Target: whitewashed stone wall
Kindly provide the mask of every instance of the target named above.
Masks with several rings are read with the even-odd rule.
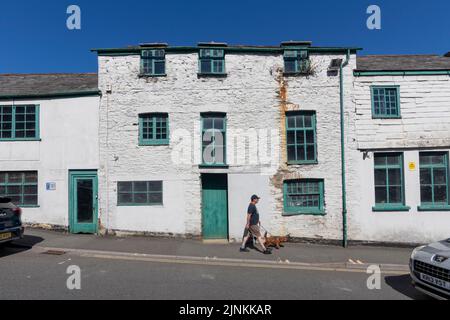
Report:
[[[327,70],[332,58],[346,58],[342,55],[313,55],[311,59],[316,68],[315,76],[282,78],[283,55],[230,53],[226,55],[227,78],[198,78],[198,53],[166,53],[166,77],[148,78],[139,78],[140,56],[99,56],[99,87],[103,94],[100,109],[100,155],[101,163],[99,172],[100,208],[102,223],[106,229],[185,235],[201,235],[201,194],[200,173],[205,172],[228,172],[229,196],[229,233],[231,239],[238,239],[242,235],[249,198],[254,193],[262,195],[259,207],[263,223],[272,233],[287,234],[297,237],[306,237],[340,239],[342,226],[341,215],[339,104],[339,77],[328,75]],[[281,142],[280,152],[273,156],[271,166],[251,163],[231,163],[228,169],[199,169],[198,163],[177,164],[173,162],[173,152],[177,151],[180,133],[192,138],[191,149],[200,148],[200,112],[225,112],[227,116],[227,136],[238,130],[275,130],[275,135]],[[313,110],[317,111],[318,156],[319,164],[304,166],[286,166],[284,110]],[[327,215],[323,217],[303,216],[283,217],[282,179],[300,177],[325,178],[325,199]],[[164,205],[160,206],[136,207],[117,207],[117,180],[163,180]],[[170,146],[138,146],[138,114],[147,112],[168,112],[171,137]],[[345,70],[346,103],[351,103],[352,71],[355,65],[355,56],[351,56],[350,64]],[[286,88],[287,99],[282,99],[281,88]],[[231,143],[228,139],[227,152],[230,160]],[[184,140],[183,145],[189,147],[189,143]],[[242,145],[237,147],[242,155]]]
[[[420,204],[419,151],[450,151],[450,76],[373,76],[371,77],[356,77],[354,87],[354,124],[352,136],[355,142],[350,153],[353,157],[351,171],[348,176],[349,182],[349,239],[406,243],[424,243],[443,239],[449,237],[450,212],[420,212],[417,208]],[[384,150],[404,152],[405,196],[405,204],[412,208],[406,212],[373,212],[372,208],[375,204],[373,152]],[[370,85],[400,85],[401,119],[372,119]],[[408,165],[411,161],[416,164],[416,170],[409,170]]]

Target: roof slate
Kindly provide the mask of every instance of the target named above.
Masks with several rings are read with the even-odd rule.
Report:
[[[80,73],[76,74],[0,74],[0,98],[42,97],[77,95],[86,95],[99,93],[98,84],[98,75],[94,73]]]
[[[450,70],[450,57],[435,55],[371,55],[369,56],[361,56],[357,57],[357,71],[408,71],[431,70]]]

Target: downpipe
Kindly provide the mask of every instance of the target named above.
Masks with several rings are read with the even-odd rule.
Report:
[[[347,234],[347,214],[346,191],[346,181],[345,158],[345,135],[344,128],[345,130],[344,113],[344,97],[343,74],[343,69],[348,65],[350,57],[350,51],[348,48],[346,56],[346,60],[340,65],[340,122],[341,144],[341,173],[342,195],[342,212],[343,234],[343,242],[342,244],[345,249],[348,245]]]

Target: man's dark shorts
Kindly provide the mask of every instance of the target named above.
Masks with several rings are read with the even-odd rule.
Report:
[[[248,235],[250,231],[250,234],[258,238],[261,237],[260,229],[258,225],[251,225],[250,227],[245,229],[243,237],[249,236]]]

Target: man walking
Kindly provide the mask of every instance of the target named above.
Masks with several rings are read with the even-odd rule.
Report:
[[[271,251],[265,247],[265,241],[261,234],[260,230],[260,226],[259,213],[256,205],[260,198],[256,195],[251,196],[251,201],[248,207],[247,214],[247,220],[242,243],[240,249],[241,252],[250,252],[246,247],[246,243],[251,235],[256,237],[261,247],[264,254],[271,254]]]

